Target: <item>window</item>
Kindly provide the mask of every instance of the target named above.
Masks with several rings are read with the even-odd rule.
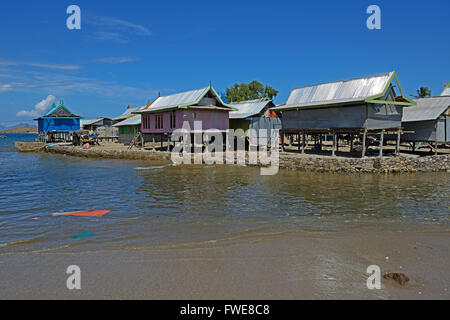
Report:
[[[176,116],[175,111],[171,111],[170,116],[170,128],[176,128]]]
[[[150,128],[149,123],[149,116],[145,114],[142,114],[142,125],[143,129],[148,129]]]
[[[163,118],[161,114],[157,114],[159,115],[155,115],[155,129],[162,129],[163,127]]]

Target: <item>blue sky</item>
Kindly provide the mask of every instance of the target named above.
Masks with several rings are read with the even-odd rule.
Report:
[[[114,1],[89,0],[29,1],[3,1],[0,13],[0,126],[31,120],[35,114],[44,113],[51,101],[63,99],[71,110],[87,118],[102,116],[112,117],[122,113],[127,105],[138,106],[156,98],[159,92],[166,94],[207,86],[211,79],[217,91],[223,91],[234,84],[256,80],[274,87],[280,91],[275,103],[284,103],[293,87],[396,70],[403,88],[407,94],[413,94],[419,86],[431,87],[433,95],[439,95],[446,81],[450,81],[450,0],[424,1],[413,0],[379,1],[350,0],[346,1],[325,0],[321,1],[244,1],[144,1],[140,0]],[[382,30],[370,30],[366,28],[366,8],[373,3],[381,7]],[[79,5],[82,15],[81,30],[68,30],[66,26],[66,8],[72,4]]]

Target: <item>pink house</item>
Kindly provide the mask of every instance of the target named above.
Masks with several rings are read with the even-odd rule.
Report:
[[[141,123],[142,129],[142,133],[146,134],[165,135],[171,134],[174,130],[183,128],[183,123],[188,122],[191,129],[194,130],[194,122],[202,121],[202,130],[213,129],[223,132],[229,129],[229,112],[235,110],[231,107],[223,102],[211,85],[204,88],[158,97],[147,109],[135,112],[142,115],[142,119]]]

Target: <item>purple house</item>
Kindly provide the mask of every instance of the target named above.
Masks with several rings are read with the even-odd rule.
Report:
[[[183,128],[183,125],[187,122],[193,131],[195,122],[201,121],[202,126],[202,130],[214,129],[220,132],[226,132],[229,128],[229,112],[234,110],[232,107],[224,103],[211,85],[203,88],[159,97],[152,103],[150,107],[144,110],[133,112],[142,115],[141,125],[142,127],[142,133],[146,135],[146,142],[151,136],[158,140],[171,134],[174,130]]]

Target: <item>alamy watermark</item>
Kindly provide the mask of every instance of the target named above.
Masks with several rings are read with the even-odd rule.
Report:
[[[81,270],[79,266],[75,265],[72,265],[67,268],[66,273],[70,275],[67,279],[66,284],[67,288],[70,290],[81,290]]]
[[[235,164],[244,166],[248,164],[251,165],[261,165],[261,175],[277,175],[279,168],[279,129],[249,129],[245,131],[242,129],[232,130],[202,129],[202,121],[194,121],[194,128],[191,128],[189,122],[185,121],[181,129],[174,130],[169,140],[175,144],[171,152],[171,158],[174,164],[202,164],[203,162],[207,164]]]
[[[81,10],[79,6],[75,5],[71,5],[67,7],[66,13],[70,15],[67,19],[66,21],[66,25],[69,30],[80,30],[81,28]]]
[[[379,6],[375,5],[371,5],[367,8],[366,13],[370,15],[366,21],[366,25],[369,30],[380,30],[381,28],[381,10]]]
[[[379,266],[375,265],[371,265],[367,267],[366,273],[370,275],[366,281],[366,285],[369,290],[373,290],[375,289],[380,290],[381,288],[381,270]]]

